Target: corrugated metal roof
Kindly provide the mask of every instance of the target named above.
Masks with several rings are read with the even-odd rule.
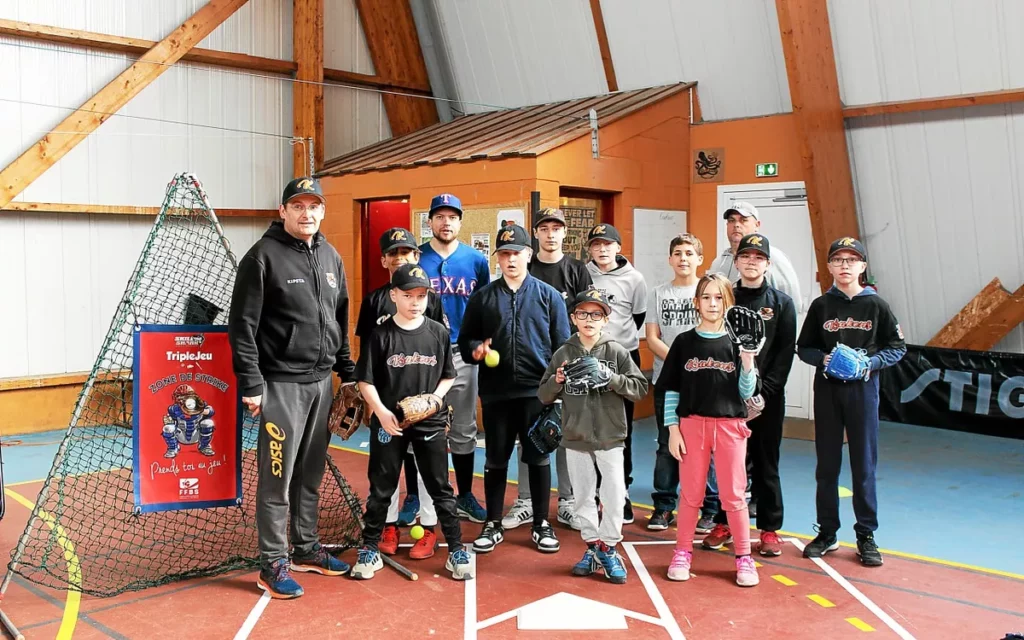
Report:
[[[501,110],[464,116],[447,123],[440,123],[405,136],[381,142],[326,162],[319,176],[334,176],[352,173],[494,158],[536,156],[589,133],[588,113],[591,108],[597,110],[599,126],[603,127],[638,110],[689,88],[695,83],[678,83],[669,85],[513,109]]]

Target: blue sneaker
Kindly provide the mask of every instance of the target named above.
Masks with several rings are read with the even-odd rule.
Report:
[[[457,500],[457,514],[459,518],[468,519],[473,522],[478,523],[484,523],[487,518],[487,513],[485,508],[480,504],[472,493],[468,493],[459,496]]]
[[[598,565],[595,553],[595,548],[589,546],[580,561],[575,564],[572,569],[572,575],[577,576],[590,576],[598,571]]]
[[[291,567],[293,571],[302,572],[312,572],[328,576],[338,576],[347,574],[350,569],[350,565],[328,553],[320,544],[316,544],[312,553],[307,556],[294,555],[292,558]]]
[[[364,546],[359,549],[356,563],[351,571],[351,577],[355,579],[361,579],[365,580],[373,578],[376,572],[383,569],[384,564],[380,554],[376,548]]]
[[[403,527],[411,525],[416,519],[419,513],[420,507],[420,501],[418,496],[414,495],[407,495],[401,508],[397,521],[398,526]]]
[[[601,563],[606,578],[614,584],[625,584],[627,577],[627,571],[621,557],[616,551],[615,547],[609,547],[602,544],[596,551],[597,560]]]
[[[300,585],[290,576],[290,562],[286,559],[281,559],[274,562],[269,569],[265,568],[261,570],[256,584],[274,599],[288,599],[300,597],[304,592]]]
[[[462,547],[450,553],[446,563],[446,569],[452,572],[453,579],[458,580],[469,580],[474,578],[473,568],[469,554],[464,547]]]

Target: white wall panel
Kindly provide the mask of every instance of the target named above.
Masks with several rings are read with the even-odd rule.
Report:
[[[845,104],[859,104],[1018,88],[1024,86],[1024,43],[1018,34],[1024,20],[1024,3],[1016,0],[827,0],[842,98]]]
[[[357,149],[391,137],[389,122],[380,94],[346,87],[326,86],[324,90],[325,125],[324,158],[328,160]]]
[[[791,111],[791,105],[775,0],[733,0],[718,2],[694,0],[600,0],[619,89],[633,89],[682,81],[697,81],[704,120],[717,120],[766,115]]]
[[[1024,166],[1024,106],[1017,104],[850,120],[848,136],[860,216],[872,270],[878,278],[882,295],[893,305],[910,342],[925,343],[995,276],[1012,292],[1024,282]],[[1024,353],[1024,329],[1018,327],[996,348]]]
[[[324,65],[328,68],[371,74],[375,72],[354,0],[324,0]]]
[[[433,0],[440,30],[438,42],[443,44],[452,67],[456,96],[462,103],[458,108],[468,114],[495,107],[511,107],[549,102],[606,93],[607,87],[588,0]]]

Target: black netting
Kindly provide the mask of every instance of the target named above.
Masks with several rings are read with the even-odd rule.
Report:
[[[133,326],[144,324],[225,324],[237,264],[199,182],[192,174],[180,174],[169,184],[165,200],[120,302],[90,376],[84,384],[73,415],[26,529],[14,551],[8,569],[35,583],[58,589],[70,589],[97,596],[110,596],[198,576],[208,576],[235,569],[258,566],[255,508],[257,422],[246,414],[242,446],[242,506],[140,514],[134,513],[132,404]],[[329,546],[348,547],[359,543],[360,502],[328,456],[328,470],[321,485],[319,529],[322,543]]]

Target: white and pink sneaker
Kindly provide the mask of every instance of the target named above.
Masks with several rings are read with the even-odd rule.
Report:
[[[759,578],[754,559],[749,555],[736,558],[736,565],[737,573],[736,582],[739,586],[746,587],[756,586],[759,582]]]
[[[667,575],[668,579],[675,581],[687,581],[690,577],[690,569],[692,561],[692,551],[675,549],[674,553],[668,569]]]

